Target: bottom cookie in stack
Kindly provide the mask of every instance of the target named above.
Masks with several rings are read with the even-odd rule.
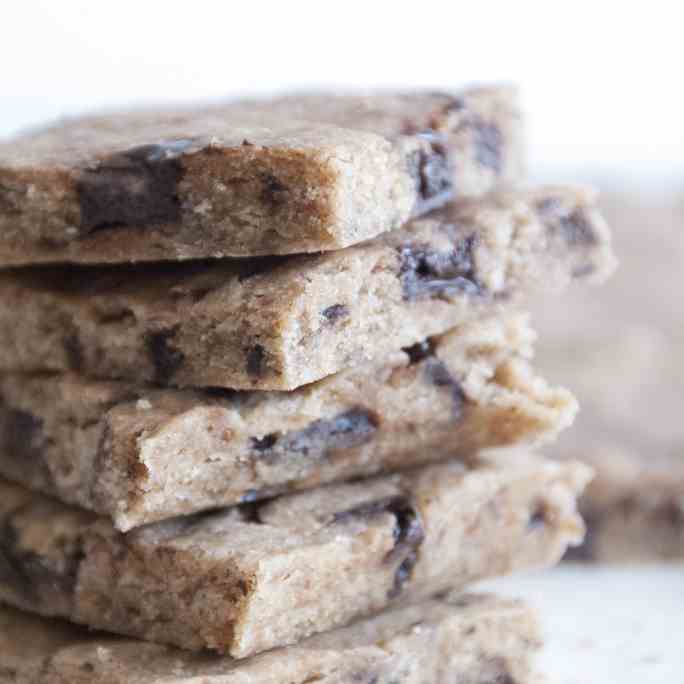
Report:
[[[157,523],[123,534],[115,530],[110,521],[5,482],[0,485],[0,525],[3,554],[0,600],[33,612],[63,617],[92,627],[194,650],[209,648],[241,658],[291,643],[404,602],[416,602],[483,578],[555,564],[569,545],[580,543],[584,530],[575,502],[590,477],[589,469],[577,463],[557,463],[519,454],[514,458],[486,454],[468,464],[456,461],[280,497],[275,499]]]
[[[532,661],[541,644],[535,616],[525,604],[488,595],[463,595],[449,593],[414,606],[399,608],[341,629],[312,637],[297,645],[280,648],[243,661],[208,653],[194,654],[163,646],[95,633],[61,621],[30,616],[10,608],[0,608],[0,681],[15,684],[193,684],[242,684],[259,682],[275,684],[311,684],[316,681],[337,684],[446,684],[453,682],[531,684],[536,681]]]

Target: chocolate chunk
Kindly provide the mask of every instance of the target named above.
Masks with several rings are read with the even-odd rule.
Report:
[[[411,551],[398,567],[395,573],[393,588],[388,593],[388,599],[391,600],[399,596],[403,588],[410,578],[414,567],[417,561],[417,554],[415,551]]]
[[[151,333],[147,336],[146,343],[147,349],[154,365],[155,371],[154,381],[160,384],[164,384],[168,383],[174,374],[183,364],[185,357],[184,353],[173,346],[173,342],[178,330],[178,326],[174,326],[173,328],[161,330],[155,333]]]
[[[399,505],[399,500],[404,498],[399,496],[392,496],[366,502],[357,505],[349,509],[335,513],[332,519],[333,523],[345,522],[355,518],[368,520],[387,512],[392,512],[392,508]]]
[[[78,332],[74,331],[63,339],[63,345],[69,366],[70,370],[78,371],[82,367],[84,356],[84,352],[82,344],[79,337]]]
[[[352,508],[335,514],[332,523],[343,523],[355,518],[370,519],[384,513],[391,513],[395,518],[395,525],[393,529],[394,545],[393,549],[387,554],[386,562],[394,562],[397,558],[401,559],[396,571],[393,586],[388,595],[389,599],[396,598],[401,592],[406,583],[410,578],[414,567],[418,559],[418,550],[425,537],[424,529],[418,512],[407,497],[399,495],[363,503]]]
[[[409,172],[416,182],[416,187],[419,199],[416,211],[422,213],[445,203],[452,198],[454,193],[453,182],[453,171],[444,137],[430,130],[417,135],[426,143],[423,148],[412,153],[409,159]]]
[[[262,176],[263,188],[261,194],[261,199],[263,203],[273,208],[280,206],[287,201],[288,187],[272,174],[267,173]]]
[[[425,373],[428,381],[436,386],[445,388],[450,392],[452,403],[452,411],[454,419],[457,420],[461,418],[463,414],[463,409],[466,399],[461,385],[451,373],[445,363],[436,358],[432,358],[427,361],[425,368]]]
[[[475,152],[477,161],[483,166],[493,171],[499,175],[502,170],[502,155],[503,141],[501,133],[499,129],[496,125],[477,120],[473,126],[475,141]]]
[[[265,351],[262,345],[257,344],[249,348],[246,353],[246,366],[247,374],[253,377],[258,378],[263,373],[263,364],[265,355]]]
[[[323,310],[321,314],[329,323],[333,324],[339,320],[339,319],[344,318],[349,316],[349,310],[347,306],[343,304],[335,304]]]
[[[266,451],[270,449],[274,446],[278,439],[278,434],[274,433],[270,433],[262,438],[251,437],[251,445],[254,450],[259,451]]]
[[[33,604],[48,603],[55,590],[58,595],[72,595],[75,589],[79,564],[82,558],[82,550],[78,548],[65,550],[58,563],[33,551],[22,548],[20,536],[14,521],[21,515],[23,509],[19,508],[6,517],[0,525],[0,582],[5,585],[21,599]],[[56,543],[60,540],[53,539],[50,543]]]
[[[82,236],[96,231],[118,226],[144,226],[179,221],[181,209],[177,193],[183,171],[178,156],[192,144],[192,140],[177,140],[158,144],[144,145],[103,159],[96,168],[83,170],[78,177],[76,184],[81,213],[80,228]]]
[[[460,294],[475,296],[483,294],[483,290],[476,277],[473,259],[473,251],[475,243],[475,236],[470,236],[458,242],[452,250],[445,252],[440,252],[418,244],[403,246],[400,251],[400,278],[402,285],[404,298],[408,300],[423,298],[447,298]]]
[[[377,419],[365,409],[355,408],[338,415],[328,420],[321,419],[313,422],[307,427],[301,430],[280,435],[270,434],[260,439],[252,438],[252,444],[262,460],[275,461],[298,455],[320,459],[326,457],[329,452],[340,449],[351,449],[362,445],[372,440],[377,429]]]
[[[560,217],[560,226],[567,242],[570,246],[581,245],[590,246],[596,244],[596,237],[590,221],[582,209],[576,209],[567,216]]]
[[[536,206],[537,212],[547,226],[552,231],[559,231],[570,246],[592,246],[598,242],[590,220],[582,208],[574,208],[571,212],[564,206],[560,199],[551,197],[539,201]]]
[[[429,339],[428,339],[402,349],[402,351],[408,355],[410,364],[412,365],[416,364],[425,359],[434,355],[434,343]]]

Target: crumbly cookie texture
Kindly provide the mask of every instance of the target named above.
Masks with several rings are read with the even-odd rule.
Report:
[[[288,393],[205,391],[145,388],[126,382],[88,381],[74,375],[0,375],[0,474],[15,481],[110,517],[120,531],[173,516],[264,498],[291,489],[311,488],[326,482],[348,479],[457,456],[467,457],[485,447],[550,441],[575,418],[577,404],[567,389],[551,386],[534,374],[529,363],[534,335],[523,315],[511,314],[468,324],[390,355],[383,362],[365,364]]]
[[[198,109],[137,112],[69,121],[0,145],[0,263],[4,265],[67,261],[98,263],[318,252],[345,247],[403,225],[411,216],[419,215],[454,198],[475,195],[522,180],[524,169],[524,138],[516,90],[510,87],[473,88],[458,94],[425,93],[354,96],[306,96],[226,104]]]
[[[534,612],[521,602],[497,598],[490,595],[464,595],[450,593],[417,605],[393,610],[345,628],[312,637],[297,645],[286,647],[246,660],[237,661],[227,656],[189,653],[168,647],[90,632],[64,622],[36,617],[5,607],[0,607],[0,682],[15,684],[212,684],[308,684],[318,681],[335,684],[450,684],[455,681],[482,684],[497,682],[534,683],[533,660],[541,646],[540,630]]]
[[[576,510],[576,498],[590,477],[588,467],[519,457],[515,463],[499,462],[493,455],[469,466],[455,461],[348,484],[334,485],[211,513],[175,519],[139,528],[123,536],[105,519],[4,482],[0,487],[0,541],[4,561],[0,568],[0,599],[12,605],[45,615],[62,616],[89,626],[193,650],[208,648],[242,658],[340,626],[402,602],[416,602],[476,580],[524,568],[545,566],[557,562],[568,545],[580,543],[585,528]]]
[[[684,377],[684,299],[677,295],[682,287],[684,200],[682,195],[606,194],[602,203],[609,221],[617,227],[615,245],[621,264],[614,278],[590,298],[571,292],[564,300],[563,312],[542,303],[534,312],[541,331],[538,364],[547,375],[571,384],[583,408],[571,434],[563,437],[552,455],[588,461],[598,472],[580,505],[590,527],[585,548],[577,550],[583,558],[601,561],[640,561],[684,558],[684,422],[681,418]],[[644,227],[653,229],[649,239],[644,239]]]
[[[219,386],[240,389],[289,390],[444,332],[472,318],[510,307],[512,302],[528,292],[561,290],[573,280],[602,281],[614,267],[608,229],[595,207],[593,192],[563,188],[543,188],[527,192],[504,193],[454,205],[361,245],[326,254],[256,260],[109,268],[19,270],[0,273],[0,367],[6,370],[74,370],[90,376],[127,379],[183,386]]]

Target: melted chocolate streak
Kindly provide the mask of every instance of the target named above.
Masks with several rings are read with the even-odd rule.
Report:
[[[413,570],[418,560],[419,549],[425,537],[424,529],[418,512],[407,496],[403,495],[398,495],[364,503],[333,515],[332,523],[343,523],[353,518],[370,519],[384,513],[391,513],[395,518],[395,525],[393,529],[394,547],[386,556],[385,561],[391,563],[401,560],[395,572],[393,585],[388,594],[389,599],[396,598],[410,579]]]
[[[331,451],[358,447],[372,440],[378,428],[377,420],[371,413],[362,408],[353,408],[331,419],[314,421],[307,427],[301,430],[284,434],[270,433],[261,438],[252,438],[252,447],[259,455],[260,460],[274,462],[295,456],[323,458]]]

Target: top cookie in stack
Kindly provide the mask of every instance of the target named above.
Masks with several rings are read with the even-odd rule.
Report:
[[[532,293],[558,291],[575,281],[600,282],[614,267],[609,235],[590,191],[560,187],[514,189],[524,176],[522,125],[514,90],[490,88],[449,95],[283,98],[182,112],[140,113],[76,121],[8,143],[0,151],[0,366],[0,474],[0,522],[5,564],[0,575],[0,598],[25,609],[188,649],[210,648],[243,658],[376,613],[400,600],[417,602],[492,574],[552,564],[583,535],[574,502],[590,475],[580,464],[478,453],[484,448],[548,442],[572,422],[577,407],[572,394],[537,377],[530,364],[534,334],[516,305]]]
[[[108,263],[319,252],[348,246],[402,226],[407,220],[455,198],[480,194],[519,179],[523,170],[524,142],[516,91],[510,88],[476,88],[455,95],[432,94],[357,96],[302,96],[263,101],[238,102],[187,111],[156,111],[74,120],[0,146],[0,262],[5,265],[50,262]]]

